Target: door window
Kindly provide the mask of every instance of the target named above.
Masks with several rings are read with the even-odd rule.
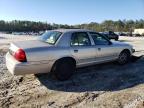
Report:
[[[88,34],[85,32],[75,32],[77,33],[73,33],[71,39],[71,46],[90,46],[91,44]]]
[[[109,41],[103,36],[97,33],[90,33],[94,41],[95,45],[108,45],[109,43]]]

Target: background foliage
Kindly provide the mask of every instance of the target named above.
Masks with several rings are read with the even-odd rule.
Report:
[[[138,20],[117,20],[119,21],[106,20],[103,22],[102,23],[92,22],[88,24],[71,25],[55,24],[53,22],[53,24],[45,22],[41,22],[27,21],[20,21],[16,20],[12,21],[6,21],[0,20],[0,31],[11,32],[37,32],[46,30],[50,30],[54,29],[63,28],[67,29],[74,28],[89,29],[94,30],[99,32],[108,31],[123,32],[131,32],[136,28],[144,28],[144,20],[142,19]]]

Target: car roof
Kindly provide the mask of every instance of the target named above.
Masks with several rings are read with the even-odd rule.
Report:
[[[84,29],[57,29],[55,30],[51,30],[54,31],[58,31],[63,33],[70,32],[93,32],[95,31]]]

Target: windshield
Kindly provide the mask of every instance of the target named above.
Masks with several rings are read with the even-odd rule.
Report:
[[[53,44],[54,45],[62,33],[57,31],[50,31],[46,32],[41,36],[37,39],[45,42],[46,42],[50,44]]]

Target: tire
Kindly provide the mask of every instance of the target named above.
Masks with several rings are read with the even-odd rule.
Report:
[[[75,70],[75,64],[72,60],[68,59],[63,59],[61,60],[60,60],[56,63],[56,67],[54,73],[55,76],[58,80],[63,81],[64,81],[70,78],[73,74]]]
[[[118,63],[121,65],[123,65],[129,62],[130,58],[130,52],[126,50],[125,50],[121,52],[118,59]]]
[[[115,41],[118,41],[118,38],[115,38]]]

